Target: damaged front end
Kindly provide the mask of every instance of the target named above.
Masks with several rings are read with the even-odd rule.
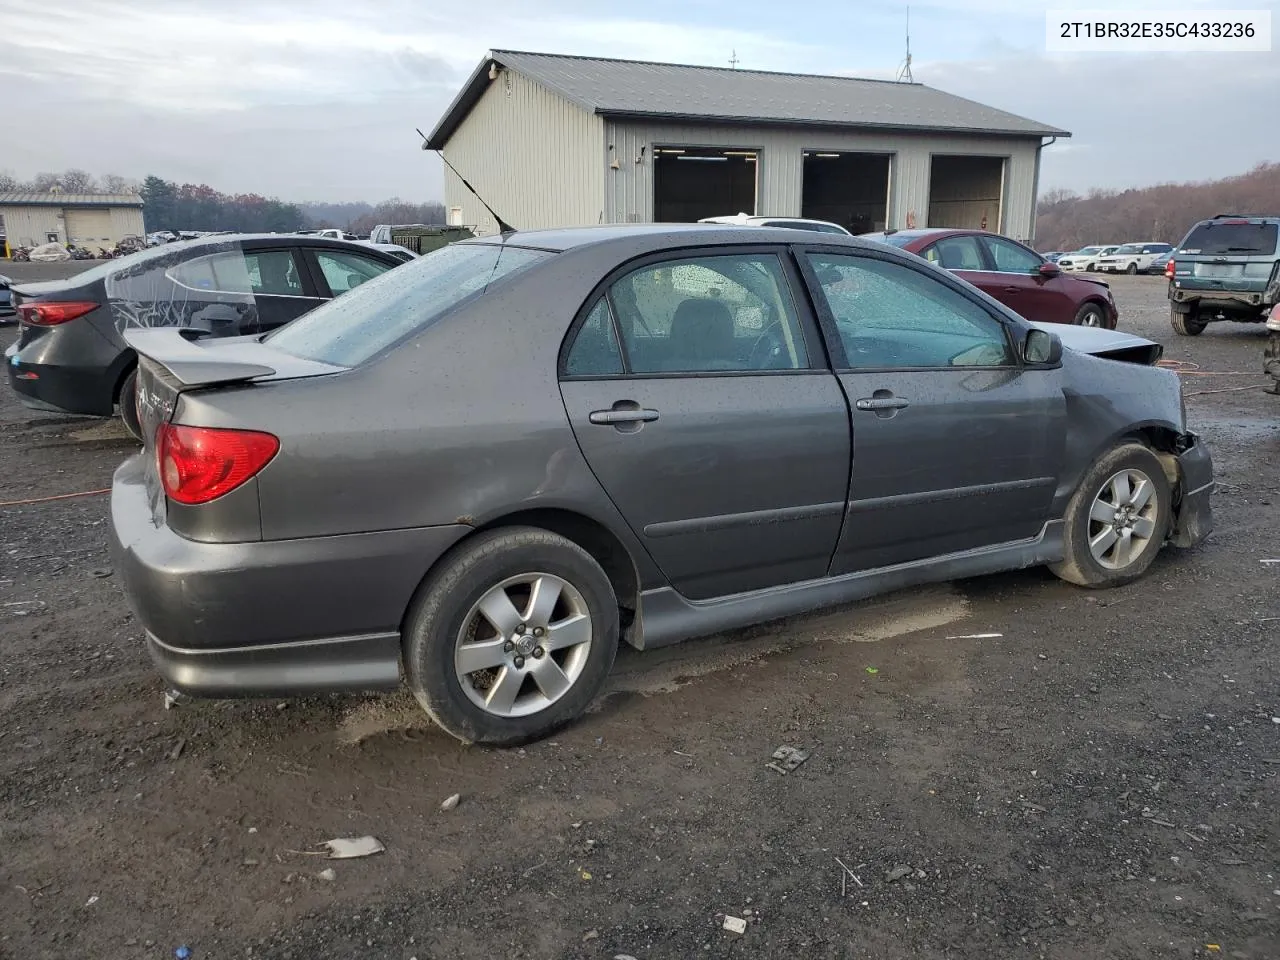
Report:
[[[1205,540],[1213,528],[1211,496],[1215,488],[1212,458],[1207,446],[1197,433],[1187,432],[1176,437],[1173,452],[1160,453],[1160,457],[1174,494],[1173,518],[1168,535],[1168,543],[1181,548],[1191,547]]]

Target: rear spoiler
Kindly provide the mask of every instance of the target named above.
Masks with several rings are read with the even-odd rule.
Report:
[[[220,350],[217,356],[210,356],[208,349],[200,341],[188,339],[181,328],[133,328],[124,330],[122,335],[127,344],[140,355],[160,364],[176,379],[185,386],[192,387],[251,380],[276,374],[276,369],[257,362],[236,359],[234,351]]]

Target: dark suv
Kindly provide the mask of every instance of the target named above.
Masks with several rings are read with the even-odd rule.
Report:
[[[1202,333],[1208,323],[1216,321],[1263,322],[1270,308],[1280,300],[1280,217],[1254,217],[1220,215],[1196,224],[1177,247],[1166,268],[1172,325],[1178,334],[1193,336]]]

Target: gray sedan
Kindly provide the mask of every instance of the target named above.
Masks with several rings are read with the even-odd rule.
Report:
[[[1119,332],[1032,324],[961,280],[906,252],[851,238],[767,228],[670,224],[533,232],[456,243],[391,272],[267,335],[193,341],[174,329],[127,331],[140,357],[139,408],[146,450],[118,468],[112,498],[113,549],[153,659],[170,685],[191,694],[228,697],[408,687],[440,726],[463,740],[508,745],[542,736],[579,716],[602,686],[620,641],[645,649],[927,582],[1042,564],[1081,587],[1109,587],[1139,578],[1163,545],[1192,546],[1209,532],[1212,465],[1206,446],[1187,427],[1177,376],[1155,366],[1160,346]]]

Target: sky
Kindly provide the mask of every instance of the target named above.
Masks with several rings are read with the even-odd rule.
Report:
[[[727,66],[735,52],[739,68],[894,78],[903,59],[908,6],[905,0],[733,0],[658,0],[626,5],[587,0],[488,0],[484,3],[396,0],[0,0],[0,170],[22,177],[69,168],[209,184],[225,192],[253,192],[294,201],[435,200],[443,195],[439,161],[423,151],[415,127],[429,132],[475,66],[494,48]],[[1047,54],[1045,11],[1073,8],[1061,0],[934,0],[909,4],[913,79],[1073,133],[1045,150],[1041,189],[1117,188],[1227,176],[1280,157],[1280,41],[1270,53]],[[1143,4],[1086,2],[1082,7],[1147,10],[1157,17],[1174,10],[1268,10],[1280,26],[1280,0],[1164,0]]]

